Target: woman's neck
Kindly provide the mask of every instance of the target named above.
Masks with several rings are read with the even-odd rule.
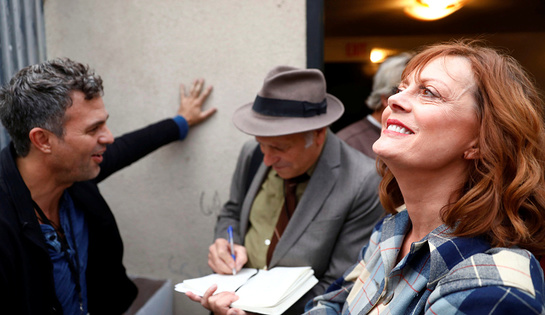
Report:
[[[441,219],[441,211],[455,200],[457,192],[460,188],[463,182],[460,178],[464,178],[463,173],[456,174],[437,171],[431,172],[416,172],[412,171],[409,175],[402,172],[396,172],[396,179],[404,199],[406,208],[408,212],[412,225],[411,234],[411,238],[417,241],[421,239],[443,223]]]

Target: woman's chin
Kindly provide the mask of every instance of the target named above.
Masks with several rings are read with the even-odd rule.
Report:
[[[389,150],[389,146],[387,146],[384,142],[379,139],[373,144],[372,148],[375,154],[377,154],[378,157],[382,159],[387,158],[391,150]]]

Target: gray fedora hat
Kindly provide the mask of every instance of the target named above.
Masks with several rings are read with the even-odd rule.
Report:
[[[341,117],[344,111],[344,107],[341,101],[334,96],[326,93],[326,84],[325,79],[321,71],[317,69],[302,69],[286,66],[277,66],[268,73],[260,90],[254,102],[243,105],[235,111],[232,119],[235,126],[244,133],[255,136],[278,136],[303,132],[318,129],[329,125]]]

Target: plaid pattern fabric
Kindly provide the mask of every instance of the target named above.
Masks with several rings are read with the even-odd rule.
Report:
[[[315,298],[307,304],[306,314],[314,315],[323,314],[441,314],[545,314],[544,286],[543,273],[539,263],[530,252],[520,249],[493,248],[482,238],[460,238],[449,235],[450,230],[445,225],[440,226],[419,242],[412,244],[410,253],[396,265],[396,259],[404,237],[410,226],[409,216],[405,210],[393,216],[389,216],[376,226],[368,245],[361,250],[359,262],[346,271],[344,276],[331,285],[325,294]]]

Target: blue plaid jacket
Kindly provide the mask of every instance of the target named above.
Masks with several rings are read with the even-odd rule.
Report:
[[[368,245],[361,250],[359,262],[346,271],[344,275],[331,285],[325,294],[315,298],[306,305],[307,314],[453,314],[545,314],[544,285],[543,272],[538,262],[532,254],[523,249],[492,248],[484,239],[451,237],[449,228],[443,225],[431,232],[427,237],[411,246],[410,253],[396,265],[396,258],[410,223],[407,211],[403,211],[393,216],[388,216],[376,226]]]

